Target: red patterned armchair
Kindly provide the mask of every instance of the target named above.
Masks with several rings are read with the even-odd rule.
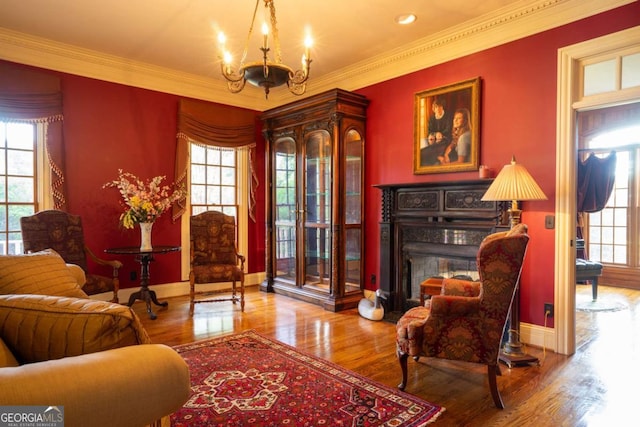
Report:
[[[235,218],[216,211],[207,211],[191,217],[190,222],[190,231],[191,269],[189,277],[190,283],[190,315],[193,315],[195,303],[231,301],[235,304],[240,301],[241,311],[244,311],[244,267],[245,257],[237,253],[236,244],[236,231]],[[229,293],[224,289],[215,289],[207,284],[232,282],[231,295],[214,298],[207,297],[196,299],[196,295],[208,295],[224,293]],[[237,282],[240,282],[240,296],[237,295]],[[198,284],[201,290],[195,291]]]
[[[510,308],[518,283],[529,238],[526,224],[519,224],[509,231],[496,233],[486,237],[481,244],[477,256],[479,282],[473,282],[457,279],[443,279],[441,295],[434,295],[425,307],[416,307],[407,311],[397,323],[397,354],[402,370],[402,382],[398,387],[403,391],[407,383],[407,360],[411,355],[416,361],[422,356],[463,361],[487,365],[490,390],[496,407],[503,409],[504,405],[497,387],[496,376],[500,374],[498,359],[502,339]]]
[[[106,260],[97,257],[85,244],[81,217],[58,210],[45,210],[30,216],[20,218],[22,236],[25,253],[42,251],[49,248],[54,250],[69,264],[74,264],[80,267],[85,273],[86,281],[81,289],[88,295],[93,295],[105,292],[113,292],[112,302],[118,302],[119,280],[118,276],[119,268],[123,267],[119,260]],[[87,256],[98,265],[111,269],[111,277],[88,272]]]

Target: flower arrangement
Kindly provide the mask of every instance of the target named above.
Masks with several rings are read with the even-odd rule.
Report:
[[[128,228],[133,228],[135,224],[147,222],[153,222],[177,201],[186,195],[186,191],[183,187],[177,188],[170,194],[170,187],[166,185],[161,186],[162,181],[167,177],[163,176],[157,176],[145,182],[134,175],[119,169],[118,174],[118,179],[104,184],[103,188],[111,187],[118,189],[123,198],[125,207],[125,212],[121,214],[120,221],[123,227]]]

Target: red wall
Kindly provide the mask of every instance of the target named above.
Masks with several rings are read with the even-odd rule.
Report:
[[[413,113],[415,93],[479,76],[482,80],[481,89],[481,109],[480,162],[494,169],[496,173],[515,155],[517,161],[525,166],[537,181],[547,196],[548,201],[522,202],[522,221],[529,226],[531,239],[521,280],[521,321],[543,325],[543,303],[554,301],[554,230],[544,229],[544,216],[555,214],[556,101],[557,49],[640,24],[640,2],[635,2],[630,5],[571,24],[356,91],[370,99],[367,118],[366,153],[366,245],[365,278],[379,273],[379,221],[381,217],[381,199],[379,190],[370,186],[377,184],[448,181],[478,178],[478,172],[420,175],[413,175]],[[377,285],[368,284],[367,288],[374,289]]]
[[[174,183],[174,177],[178,96],[141,89],[60,73],[63,94],[65,147],[66,151],[68,194],[68,211],[82,216],[87,244],[100,256],[111,257],[101,252],[108,247],[134,245],[139,244],[139,232],[137,228],[130,230],[119,227],[118,218],[122,212],[119,193],[115,188],[102,189],[103,184],[117,178],[118,168],[130,172],[145,180],[158,175],[166,175],[165,184]],[[247,269],[249,273],[264,271],[265,248],[264,219],[264,163],[257,164],[257,173],[261,181],[257,196],[256,222],[249,220],[249,249]],[[159,255],[151,268],[151,284],[180,282],[180,253]],[[152,239],[154,244],[180,245],[180,223],[172,223],[170,212],[166,212],[154,225]],[[132,257],[117,256],[124,264],[120,278],[122,288],[138,286],[138,281],[130,281],[130,272],[139,273],[139,266]],[[256,122],[257,153],[264,152],[264,144],[260,134],[261,126]]]

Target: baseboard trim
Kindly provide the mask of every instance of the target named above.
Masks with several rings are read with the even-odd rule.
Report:
[[[556,345],[556,332],[554,328],[545,327],[526,323],[520,323],[520,340],[524,343],[533,346],[542,348],[549,351],[557,352]]]
[[[148,288],[154,291],[159,299],[189,295],[189,281],[177,282],[153,285]],[[245,274],[245,287],[252,286],[257,286],[264,281],[266,275],[263,271],[262,273]],[[118,294],[120,302],[127,302],[132,294],[140,289],[138,287],[121,289]],[[232,288],[230,283],[224,283],[201,285],[201,289],[206,290],[223,290]],[[113,297],[111,292],[93,295],[90,298],[108,301]]]

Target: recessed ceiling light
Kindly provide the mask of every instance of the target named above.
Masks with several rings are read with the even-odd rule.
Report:
[[[398,24],[403,25],[407,25],[412,23],[416,21],[417,17],[413,14],[403,14],[396,16],[395,21]]]

